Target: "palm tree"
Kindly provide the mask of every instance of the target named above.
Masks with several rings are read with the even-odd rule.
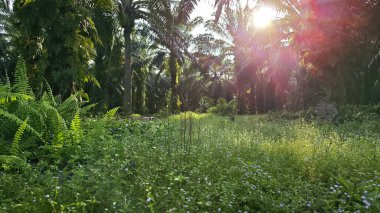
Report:
[[[151,17],[149,25],[156,38],[169,52],[168,67],[171,79],[170,88],[170,99],[169,108],[172,113],[177,112],[180,108],[180,101],[178,91],[180,67],[185,63],[185,56],[193,57],[188,51],[188,47],[190,38],[188,38],[189,33],[194,26],[200,21],[198,20],[194,20],[190,22],[189,16],[198,1],[192,0],[190,1],[186,0],[182,0],[176,3],[165,1],[160,2],[160,6],[158,8],[159,13],[153,14]]]
[[[133,50],[132,54],[133,60],[132,66],[133,74],[133,106],[134,112],[142,114],[142,113],[146,113],[148,109],[146,104],[147,96],[147,88],[148,90],[147,81],[150,73],[160,76],[160,71],[157,75],[155,72],[159,69],[162,62],[162,54],[163,52],[161,46],[155,38],[151,36],[150,29],[146,26],[142,24],[138,24],[136,32],[132,37],[133,45]]]
[[[170,67],[172,78],[172,102],[173,107],[177,103],[176,98],[178,96],[175,88],[178,83],[177,68],[178,62],[182,64],[183,57],[182,57],[179,49],[183,46],[178,28],[177,27],[189,20],[190,14],[199,0],[181,0],[178,2],[163,0],[152,1],[146,0],[118,0],[120,23],[124,31],[125,50],[124,75],[124,87],[123,108],[126,113],[131,113],[132,109],[132,84],[131,51],[131,35],[135,27],[136,20],[142,20],[146,21],[151,30],[156,33],[162,44],[170,50]]]
[[[123,40],[122,32],[117,19],[116,6],[112,0],[104,0],[101,7],[95,7],[92,11],[92,18],[101,42],[95,43],[96,55],[94,60],[95,64],[92,68],[96,79],[99,81],[99,85],[87,85],[86,91],[88,92],[92,102],[97,103],[97,110],[108,110],[108,108],[114,108],[122,105],[123,92],[122,91],[123,85],[121,69],[123,64],[122,58]]]
[[[123,103],[123,108],[124,112],[128,114],[132,112],[132,76],[131,59],[132,55],[131,54],[132,50],[131,45],[131,35],[134,29],[135,25],[135,21],[138,19],[143,18],[141,8],[144,8],[145,4],[145,1],[139,2],[141,1],[127,0],[121,0],[119,3],[119,7],[120,23],[124,31],[124,69],[123,84],[124,88]]]
[[[261,88],[257,85],[259,84],[257,73],[259,68],[258,59],[255,55],[255,51],[259,48],[258,45],[253,45],[255,39],[253,34],[254,30],[250,22],[254,8],[251,8],[247,5],[243,6],[240,1],[230,2],[232,1],[219,1],[218,11],[224,7],[223,13],[221,12],[216,14],[216,20],[207,22],[207,27],[224,39],[222,41],[228,54],[233,55],[234,65],[234,80],[235,90],[237,97],[238,109],[239,113],[246,113],[250,109],[251,113],[256,113],[256,97],[260,97],[256,93]],[[220,6],[224,3],[223,7]]]
[[[123,84],[124,88],[123,103],[123,109],[125,113],[130,114],[132,111],[132,66],[131,68],[132,60],[132,40],[131,36],[135,28],[136,22],[138,20],[142,20],[150,24],[152,20],[152,17],[157,15],[158,11],[165,1],[165,0],[152,1],[146,0],[118,0],[119,14],[119,18],[120,24],[123,29],[124,37],[124,69]]]

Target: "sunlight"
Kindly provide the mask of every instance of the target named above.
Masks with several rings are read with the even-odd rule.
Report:
[[[253,19],[253,23],[255,27],[260,28],[264,28],[270,25],[275,18],[275,11],[272,9],[274,8],[266,7],[260,7],[255,13]]]

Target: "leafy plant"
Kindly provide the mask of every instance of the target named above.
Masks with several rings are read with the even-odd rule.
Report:
[[[64,146],[68,146],[74,144],[69,142],[79,141],[81,136],[80,117],[80,108],[83,104],[78,99],[76,93],[63,101],[59,101],[59,99],[53,96],[51,88],[45,80],[45,91],[39,99],[33,93],[30,87],[27,75],[25,63],[23,59],[19,58],[17,65],[13,84],[8,82],[0,84],[0,99],[2,104],[0,106],[0,131],[1,143],[10,144],[9,149],[1,150],[0,155],[3,155],[3,163],[7,161],[10,166],[15,158],[20,159],[37,161],[46,158],[56,157]],[[12,156],[6,161],[5,156]]]
[[[208,112],[213,113],[219,115],[233,115],[237,113],[237,104],[235,100],[228,102],[224,99],[219,99],[216,105],[215,106],[208,109]]]
[[[111,109],[108,111],[107,112],[103,117],[104,118],[111,118],[115,117],[116,114],[120,107],[116,107],[116,108]]]

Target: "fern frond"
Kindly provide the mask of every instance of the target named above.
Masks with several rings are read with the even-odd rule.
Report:
[[[17,156],[11,155],[0,155],[0,169],[7,171],[15,170],[22,171],[29,169],[29,165],[21,158]]]
[[[71,95],[71,96],[61,103],[57,109],[60,115],[61,114],[65,119],[66,120],[71,120],[79,108],[78,102],[77,95]]]
[[[11,121],[19,126],[20,126],[25,122],[19,118],[15,115],[8,112],[0,109],[0,116],[5,118],[10,121]],[[41,134],[34,129],[34,128],[27,124],[26,125],[25,129],[30,133],[37,136],[37,137],[43,141]]]
[[[17,62],[17,63],[14,75],[15,80],[12,89],[14,92],[23,94],[28,95],[33,95],[33,94],[30,87],[27,75],[26,66],[25,61],[20,57]]]
[[[108,111],[107,112],[103,117],[104,118],[111,118],[115,117],[116,114],[120,107],[115,107],[117,108],[114,108]]]
[[[20,93],[16,93],[11,91],[11,89],[10,85],[6,84],[7,85],[0,85],[0,104],[3,104],[18,100],[29,100],[33,98],[31,96]]]
[[[42,105],[45,109],[44,109],[46,112],[48,117],[52,120],[54,120],[54,122],[53,123],[57,125],[55,126],[60,126],[65,130],[67,130],[67,125],[64,118],[62,117],[56,108],[52,107],[49,103],[45,102],[43,102]]]
[[[67,126],[66,122],[62,116],[59,113],[55,107],[51,106],[48,102],[44,101],[43,100],[42,105],[44,108],[43,112],[46,112],[47,116],[48,117],[50,122],[47,126],[50,128],[47,132],[52,134],[50,135],[54,138],[51,138],[53,142],[52,144],[56,147],[61,147],[63,144],[65,140],[65,134],[68,129]]]
[[[94,104],[90,104],[86,106],[82,107],[81,106],[81,111],[82,117],[88,113],[88,111],[95,107],[97,104],[96,103]]]
[[[20,126],[16,132],[13,140],[11,146],[10,150],[10,154],[14,155],[15,156],[19,156],[20,158],[20,150],[19,143],[21,139],[21,138],[25,131],[27,126],[28,119],[26,119]]]
[[[71,120],[70,130],[72,131],[74,138],[75,141],[79,140],[82,134],[81,124],[80,111],[81,110],[77,110],[77,111],[72,121]]]
[[[78,110],[74,117],[74,118],[71,123],[70,128],[72,131],[77,132],[80,130],[80,126],[81,122],[80,117],[80,110]]]
[[[7,84],[3,84],[1,81],[0,84],[0,91],[7,91],[7,92],[11,91],[11,87],[10,84],[6,83]]]
[[[43,78],[45,86],[46,91],[43,95],[42,98],[42,100],[47,101],[53,106],[56,107],[57,105],[57,104],[53,95],[53,94],[52,90],[50,86],[45,78]]]
[[[17,110],[13,113],[16,115],[21,119],[29,118],[29,122],[30,126],[31,126],[39,132],[44,132],[46,129],[45,121],[44,118],[46,118],[46,114],[42,109],[41,111],[41,106],[37,103],[39,102],[31,101],[19,101],[18,103]]]

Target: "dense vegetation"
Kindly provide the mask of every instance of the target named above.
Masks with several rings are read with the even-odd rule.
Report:
[[[153,121],[106,119],[87,119],[83,124],[84,133],[79,143],[72,147],[70,156],[63,157],[53,165],[45,158],[23,172],[17,171],[3,173],[0,177],[0,209],[7,211],[32,211],[37,212],[66,211],[125,212],[144,212],[148,211],[167,212],[219,212],[257,211],[262,212],[320,212],[331,211],[346,212],[361,211],[378,212],[380,208],[380,162],[379,153],[380,131],[379,120],[372,115],[370,121],[366,116],[366,122],[348,121],[338,126],[300,118],[294,120],[285,114],[272,114],[264,116],[237,116],[233,122],[229,118],[205,114],[187,113],[164,119]]]
[[[198,110],[203,99],[210,99],[213,106],[221,97],[229,101],[236,100],[238,112],[254,114],[283,109],[298,110],[313,106],[317,100],[324,97],[341,105],[378,103],[380,99],[379,46],[380,34],[379,0],[361,1],[350,0],[344,1],[331,0],[327,1],[295,1],[249,0],[249,4],[240,0],[215,0],[215,20],[207,20],[189,16],[200,0],[164,1],[102,0],[60,0],[53,3],[49,0],[1,0],[0,5],[0,77],[12,76],[18,55],[25,59],[33,92],[41,93],[45,79],[51,86],[53,95],[60,95],[64,98],[79,92],[93,103],[97,103],[96,111],[102,111],[119,106],[127,113],[152,114],[162,111]],[[271,24],[264,28],[257,27],[252,20],[263,5],[278,11]],[[206,30],[199,34],[191,33],[196,26],[204,26]]]
[[[324,1],[312,0],[214,0],[213,20],[190,16],[202,0],[155,1],[123,0],[0,0],[0,212],[278,212],[380,212],[380,0],[330,0]],[[194,33],[198,26],[205,29],[199,34]]]

